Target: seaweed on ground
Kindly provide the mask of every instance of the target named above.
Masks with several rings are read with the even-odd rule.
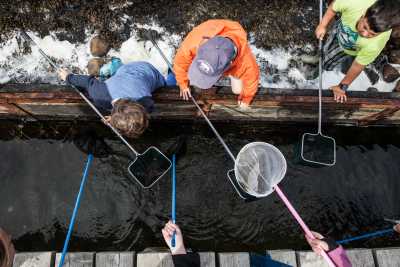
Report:
[[[254,33],[254,43],[259,47],[267,48],[280,46],[285,47],[296,45],[303,45],[314,41],[313,31],[318,19],[318,2],[310,0],[291,0],[287,1],[275,0],[262,1],[258,0],[244,0],[240,1],[222,0],[203,0],[195,1],[177,0],[173,1],[159,0],[154,1],[144,0],[114,0],[106,1],[92,0],[60,0],[26,1],[19,0],[11,1],[1,0],[0,4],[2,12],[0,19],[0,43],[8,38],[15,30],[22,28],[38,32],[43,36],[51,32],[56,32],[58,38],[68,40],[72,42],[84,42],[86,30],[97,31],[106,36],[114,47],[118,46],[129,37],[131,29],[135,23],[144,24],[150,24],[154,22],[165,28],[168,32],[184,35],[194,26],[210,18],[222,18],[240,21],[247,31]]]

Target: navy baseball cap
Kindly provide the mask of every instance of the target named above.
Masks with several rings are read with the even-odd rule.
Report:
[[[208,89],[212,87],[220,78],[224,72],[229,66],[231,62],[234,58],[236,53],[234,43],[228,38],[217,36],[210,39],[205,43],[198,48],[197,54],[190,66],[188,74],[189,79],[191,84],[202,89]]]

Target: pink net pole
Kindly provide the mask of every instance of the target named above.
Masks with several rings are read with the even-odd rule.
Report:
[[[301,227],[307,236],[311,238],[315,239],[315,237],[312,233],[308,227],[294,208],[283,192],[281,190],[278,185],[275,185],[275,190],[284,203]],[[330,267],[336,267],[336,266],[328,255],[325,251],[324,252],[323,250],[322,255],[327,263],[328,263]]]

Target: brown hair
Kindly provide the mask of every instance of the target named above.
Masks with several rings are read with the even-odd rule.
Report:
[[[101,58],[92,58],[94,59],[90,59],[87,65],[88,73],[89,75],[94,76],[99,76],[100,68],[105,64],[105,60]]]
[[[111,125],[118,129],[122,134],[130,138],[137,138],[147,129],[149,122],[149,117],[144,107],[138,103],[134,101],[126,99],[120,99],[115,102],[111,114],[111,119],[110,121]]]

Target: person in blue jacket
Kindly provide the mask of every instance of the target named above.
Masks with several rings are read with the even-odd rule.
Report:
[[[174,78],[171,71],[166,80],[160,72],[148,62],[136,61],[120,66],[112,76],[104,81],[102,81],[93,76],[73,74],[62,68],[58,73],[60,79],[77,88],[91,99],[96,107],[104,111],[111,111],[111,115],[107,119],[111,125],[118,129],[124,135],[131,138],[137,138],[145,131],[148,126],[149,113],[153,112],[154,106],[154,102],[152,98],[152,93],[159,88],[174,85]]]

